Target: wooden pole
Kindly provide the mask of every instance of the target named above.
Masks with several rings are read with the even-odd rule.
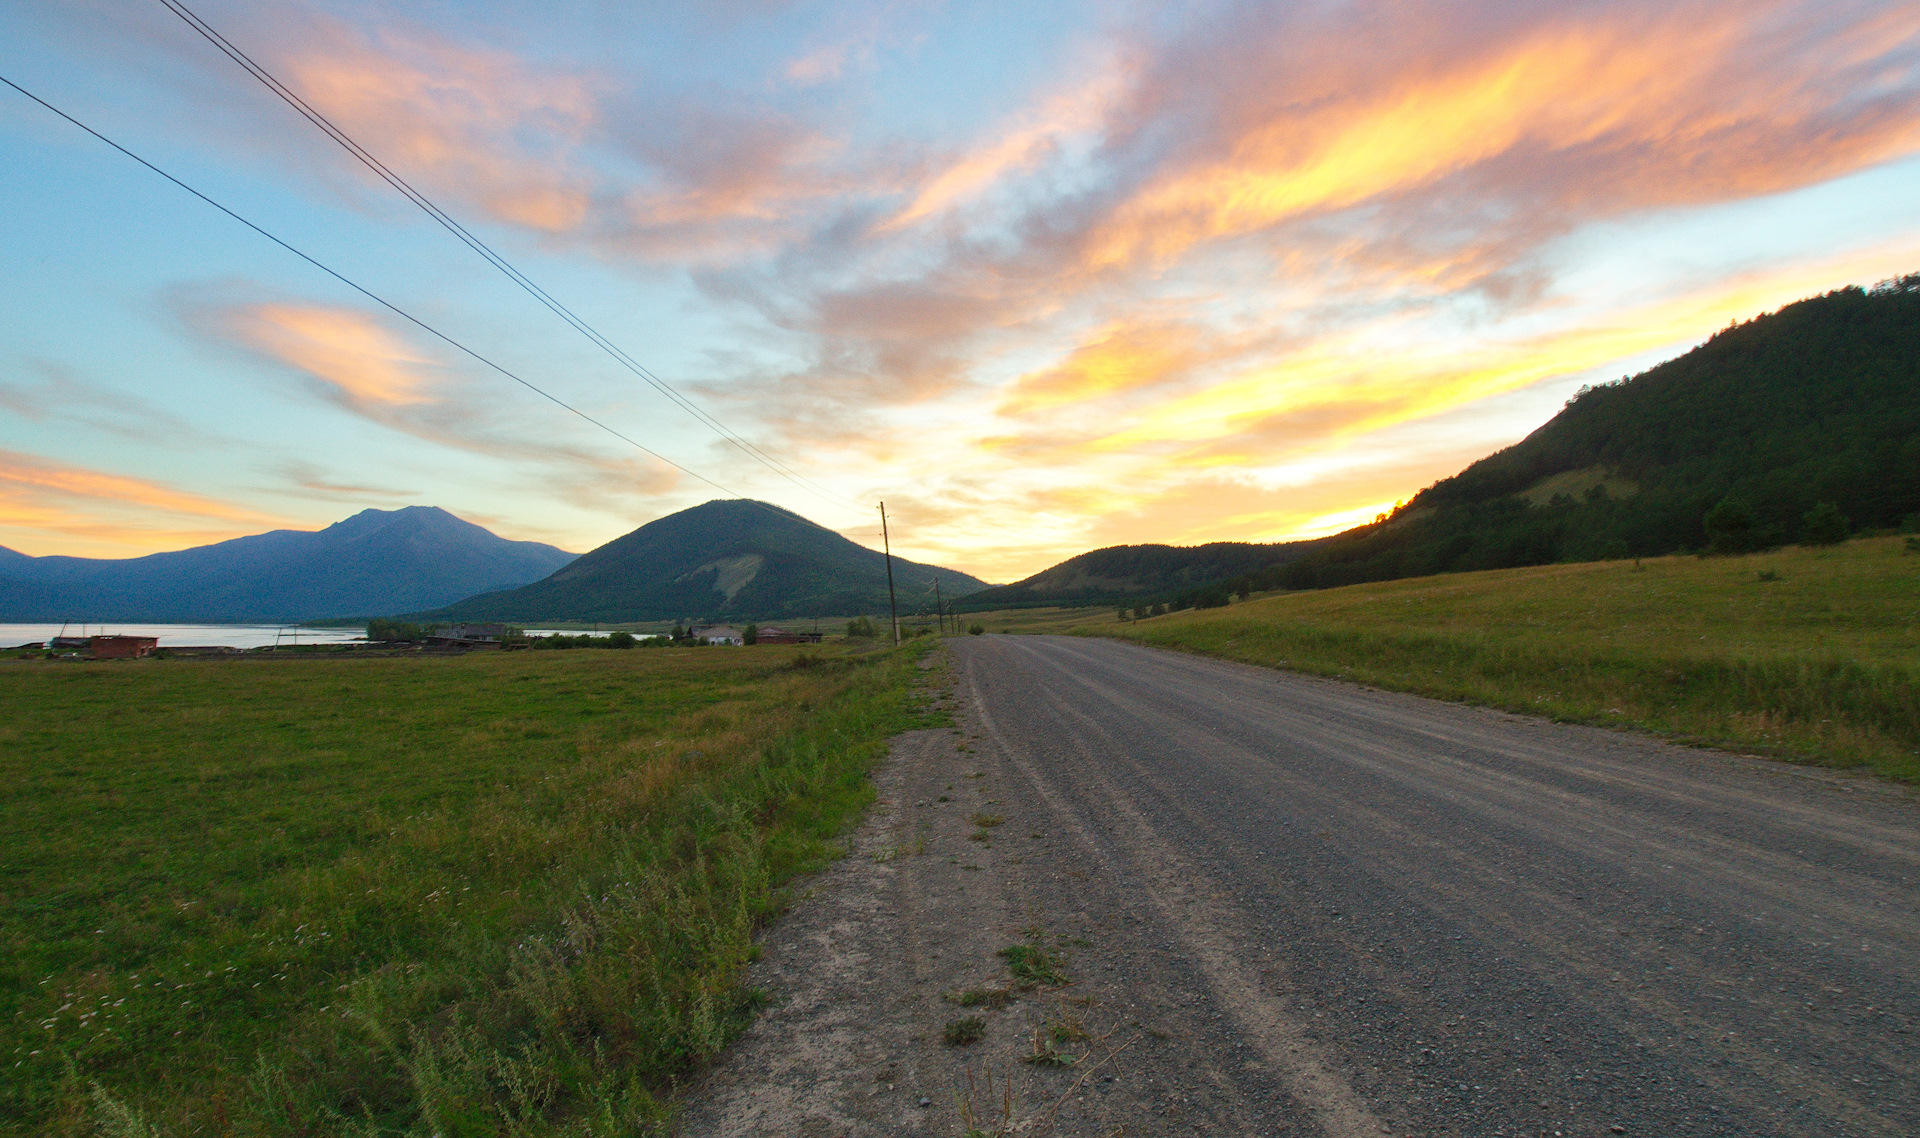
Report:
[[[894,646],[900,646],[901,638],[895,593],[894,577],[891,565],[890,548],[886,513],[883,500],[879,506],[883,524],[883,548],[886,560],[887,576],[889,588],[890,611]]]

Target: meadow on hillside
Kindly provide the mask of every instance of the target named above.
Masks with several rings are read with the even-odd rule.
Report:
[[[933,721],[909,708],[919,646],[846,658],[788,647],[685,652],[520,652],[422,660],[0,662],[0,949],[8,1063],[0,1087],[0,1134],[587,1134],[629,1132],[665,1118],[661,1089],[723,1045],[754,999],[739,983],[755,929],[779,904],[781,881],[829,856],[831,838],[871,800],[867,773],[894,732]]]
[[[1101,619],[1079,631],[1575,721],[1640,726],[1690,740],[1834,766],[1866,766],[1891,779],[1920,782],[1920,560],[1905,538],[1889,537],[1739,556],[1594,562],[1451,574],[1253,598],[1225,608],[1194,610],[1125,623]]]

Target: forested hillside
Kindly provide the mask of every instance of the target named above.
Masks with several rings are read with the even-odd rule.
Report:
[[[1522,441],[1422,490],[1382,522],[1345,532],[1297,562],[1236,581],[1241,589],[1324,587],[1437,573],[1713,549],[1731,551],[1834,538],[1842,518],[1850,529],[1893,527],[1920,511],[1920,279],[1919,272],[1866,289],[1844,288],[1728,328],[1689,353],[1619,382],[1583,389],[1556,417]]]
[[[749,500],[716,500],[657,519],[584,555],[543,580],[514,589],[473,596],[440,610],[408,616],[409,620],[498,620],[514,622],[791,619],[885,612],[889,603],[889,571],[884,556],[778,506]],[[936,595],[944,600],[984,589],[985,583],[954,570],[912,562],[896,555],[892,560],[893,589],[902,612],[931,611]]]
[[[1271,544],[1220,542],[1188,547],[1153,544],[1113,546],[1081,554],[1021,581],[976,593],[957,606],[958,611],[983,611],[1004,608],[1132,602],[1140,598],[1167,599],[1294,560],[1319,543],[1308,541]]]

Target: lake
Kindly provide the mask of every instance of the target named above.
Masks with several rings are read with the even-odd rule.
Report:
[[[279,644],[346,643],[364,637],[364,627],[332,628],[308,628],[286,625],[192,624],[111,624],[0,624],[0,649],[32,642],[44,642],[63,634],[71,636],[111,634],[158,637],[160,647],[215,645],[244,649]]]

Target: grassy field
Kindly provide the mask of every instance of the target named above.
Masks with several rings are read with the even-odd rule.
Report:
[[[1637,725],[1689,740],[1841,767],[1864,766],[1893,779],[1920,782],[1920,561],[1900,538],[1874,538],[1821,549],[1791,548],[1749,556],[1590,563],[1450,575],[1255,598],[1221,609],[1191,611],[1122,624],[1097,610],[1079,631],[1359,681],[1384,687],[1585,722]]]
[[[831,840],[870,800],[867,772],[894,732],[933,721],[911,709],[921,643],[850,658],[793,649],[532,652],[448,658],[0,663],[0,990],[8,1039],[0,1133],[11,1135],[357,1134],[540,1135],[642,1133],[666,1116],[661,1093],[742,1024],[754,996],[738,984],[754,928],[778,906],[780,882],[829,856]]]
[[[994,633],[1061,633],[1078,630],[1098,629],[1105,625],[1119,623],[1116,608],[1109,606],[1100,608],[1021,608],[959,614],[958,618],[962,631],[975,623],[981,624],[986,631]]]

